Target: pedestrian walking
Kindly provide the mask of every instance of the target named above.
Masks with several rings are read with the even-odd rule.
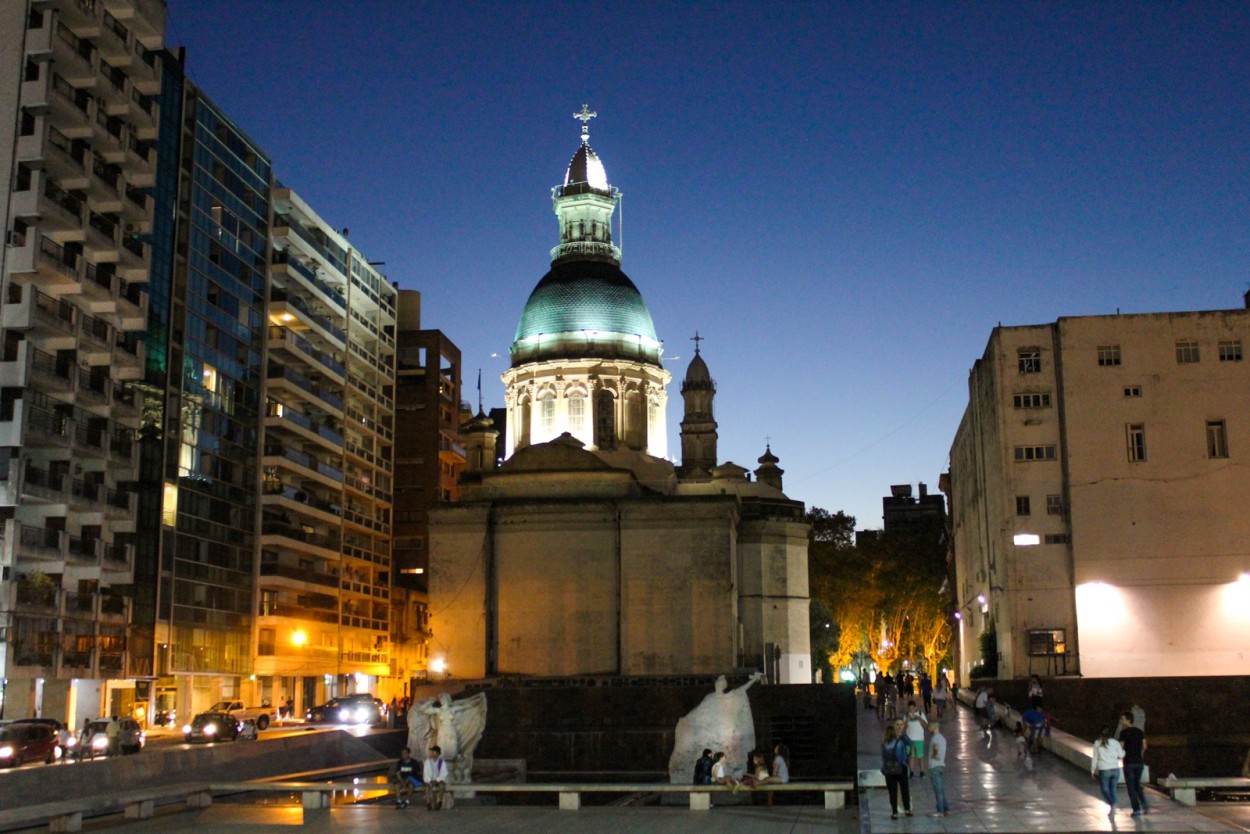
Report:
[[[1099,738],[1093,743],[1093,755],[1091,759],[1091,776],[1099,782],[1102,797],[1109,805],[1108,817],[1114,817],[1117,795],[1117,786],[1120,774],[1120,763],[1124,756],[1124,751],[1119,741],[1113,738],[1110,727],[1103,725]]]
[[[947,749],[947,741],[941,731],[941,724],[937,719],[929,723],[932,733],[929,739],[928,762],[928,771],[935,802],[935,812],[933,816],[940,818],[945,816],[950,811],[946,796],[944,784],[945,761]]]
[[[1132,712],[1125,712],[1121,715],[1119,727],[1119,741],[1124,750],[1123,767],[1126,786],[1132,808],[1132,817],[1138,817],[1149,812],[1149,808],[1142,784],[1142,778],[1145,765],[1143,755],[1148,746],[1143,731],[1134,725],[1134,717]]]
[[[886,725],[881,748],[882,762],[881,771],[885,777],[891,809],[891,819],[898,819],[898,796],[901,791],[904,812],[908,816],[913,816],[907,773],[907,763],[908,749],[906,740],[900,737],[894,722]]]
[[[947,678],[944,672],[939,674],[937,683],[933,690],[932,696],[938,719],[944,718],[944,712],[949,694],[949,686]]]
[[[927,674],[921,672],[920,681],[920,691],[922,698],[923,710],[926,715],[932,713],[933,705],[932,697],[933,693],[933,685],[931,680]]]

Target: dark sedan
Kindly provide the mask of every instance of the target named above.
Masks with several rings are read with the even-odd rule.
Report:
[[[28,761],[42,761],[49,764],[55,761],[58,754],[58,737],[55,729],[47,725],[36,723],[14,723],[0,729],[0,768],[17,767]]]
[[[375,724],[381,722],[381,714],[376,700],[370,694],[356,694],[333,699],[324,704],[313,707],[306,712],[306,720],[315,723],[369,724]]]
[[[195,716],[191,723],[183,727],[184,738],[188,742],[212,742],[228,740],[232,741],[238,738],[242,729],[239,721],[227,713],[211,712],[204,712]]]

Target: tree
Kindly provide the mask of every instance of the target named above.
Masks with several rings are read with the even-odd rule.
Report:
[[[809,549],[809,579],[812,601],[831,613],[837,643],[820,645],[834,671],[852,664],[857,657],[870,656],[880,669],[889,669],[904,658],[931,671],[939,666],[949,650],[951,632],[941,591],[945,576],[945,549],[940,536],[910,532],[893,532],[866,539],[861,545],[854,544],[854,517],[813,507],[807,515],[813,527]]]

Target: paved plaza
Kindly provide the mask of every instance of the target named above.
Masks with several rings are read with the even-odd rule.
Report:
[[[482,834],[613,832],[676,834],[700,830],[749,834],[849,834],[967,832],[1250,832],[1250,805],[1206,805],[1199,811],[1176,804],[1161,792],[1151,791],[1152,814],[1131,819],[1126,798],[1121,789],[1121,810],[1110,820],[1092,779],[1075,767],[1045,752],[1029,767],[1017,759],[1012,736],[1001,729],[988,736],[978,729],[969,710],[961,706],[948,713],[943,730],[949,741],[946,782],[952,813],[944,818],[932,818],[933,796],[926,780],[910,781],[915,817],[892,820],[884,787],[860,792],[860,805],[829,812],[818,806],[719,806],[708,812],[692,812],[683,806],[587,807],[571,813],[552,806],[512,807],[459,805],[453,809],[432,814],[419,805],[400,811],[385,801],[313,811],[277,804],[257,805],[220,802],[202,810],[159,809],[155,819],[124,824],[119,817],[87,822],[84,830],[142,834],[194,831],[198,834],[262,834],[266,832],[393,834],[438,830]],[[881,723],[871,710],[858,710],[859,769],[878,770]]]
[[[893,820],[885,788],[860,792],[864,832],[914,832],[922,834],[937,832],[1213,832],[1246,831],[1250,820],[1250,806],[1228,806],[1228,817],[1242,819],[1242,826],[1228,820],[1218,820],[1172,801],[1166,794],[1147,790],[1152,813],[1133,819],[1123,784],[1119,791],[1119,809],[1112,819],[1093,779],[1078,768],[1044,751],[1029,765],[1018,759],[1013,735],[1001,728],[988,735],[979,729],[971,710],[961,705],[947,710],[942,730],[949,744],[945,781],[947,797],[952,812],[942,819],[930,817],[936,806],[927,778],[910,780],[914,816]],[[861,709],[858,721],[859,770],[879,770],[882,726],[874,711]]]

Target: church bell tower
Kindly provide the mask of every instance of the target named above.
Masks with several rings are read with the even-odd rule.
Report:
[[[700,355],[699,342],[704,339],[697,334],[692,338],[695,343],[695,356],[691,361],[680,391],[684,401],[684,415],[680,425],[682,458],[678,473],[682,478],[706,479],[717,465],[717,424],[714,418],[713,405],[716,389],[706,364]]]

